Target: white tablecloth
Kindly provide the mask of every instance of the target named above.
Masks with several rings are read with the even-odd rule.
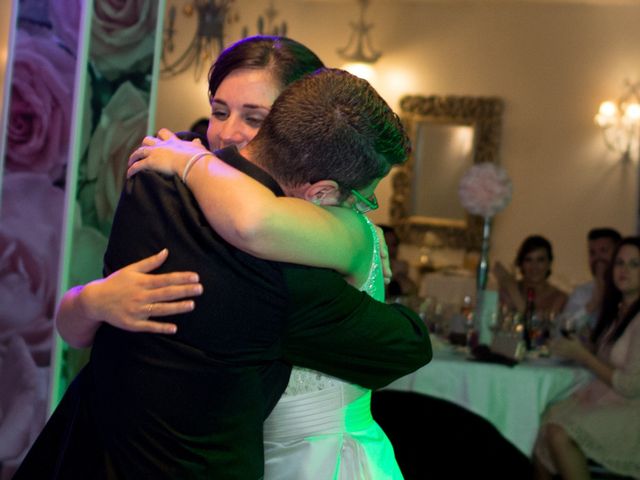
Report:
[[[446,350],[441,350],[434,353],[434,359],[427,365],[407,376],[401,378],[389,385],[386,389],[409,391],[430,395],[459,405],[490,421],[505,437],[527,456],[531,456],[541,417],[547,406],[567,396],[578,387],[591,379],[591,374],[583,368],[549,359],[527,360],[513,367],[468,360],[465,354]]]

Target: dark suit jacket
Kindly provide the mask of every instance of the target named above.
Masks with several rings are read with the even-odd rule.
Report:
[[[427,363],[432,358],[428,334],[419,317],[403,307],[385,305],[352,288],[334,271],[260,260],[229,245],[212,230],[188,189],[179,179],[144,171],[127,182],[118,207],[105,259],[106,274],[167,247],[170,255],[159,271],[196,270],[205,288],[192,313],[157,319],[178,323],[178,334],[171,336],[131,333],[103,325],[97,333],[91,357],[70,399],[60,405],[71,404],[82,420],[75,421],[82,435],[95,428],[96,435],[86,453],[73,430],[65,435],[73,453],[63,451],[57,460],[61,479],[78,469],[89,477],[171,479],[258,479],[263,471],[262,423],[286,387],[291,363],[316,369],[371,388],[379,387]],[[231,148],[218,152],[223,159],[262,182],[277,193],[282,193],[274,180]]]

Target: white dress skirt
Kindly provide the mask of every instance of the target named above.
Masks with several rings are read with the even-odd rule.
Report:
[[[370,407],[371,391],[315,371],[294,367],[287,389],[264,424],[265,480],[382,480],[403,478],[395,458],[393,448],[388,438],[372,417]],[[373,225],[365,216],[361,217],[369,226],[372,234],[374,248],[371,267],[368,279],[360,289],[378,300],[384,300],[384,284],[379,255],[378,239]]]

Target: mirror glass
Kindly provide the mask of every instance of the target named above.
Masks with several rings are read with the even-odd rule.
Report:
[[[473,151],[474,129],[470,126],[441,124],[428,122],[421,122],[417,127],[417,136],[414,148],[415,163],[412,190],[412,202],[411,215],[437,218],[465,220],[466,212],[457,199],[457,181],[472,164],[473,158]]]
[[[412,153],[405,164],[395,169],[392,179],[391,222],[401,237],[402,241],[422,246],[427,238],[434,240],[437,244],[455,249],[480,250],[482,241],[482,218],[468,214],[463,208],[458,198],[458,186],[461,178],[472,164],[482,162],[497,162],[504,104],[499,97],[444,96],[404,96],[400,102],[401,117],[412,142]]]

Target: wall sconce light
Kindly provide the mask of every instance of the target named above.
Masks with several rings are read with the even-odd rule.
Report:
[[[358,22],[349,22],[352,31],[347,45],[343,48],[337,50],[340,56],[346,60],[352,62],[370,64],[374,63],[381,56],[381,52],[374,50],[372,46],[369,34],[371,29],[373,28],[373,24],[366,23],[364,19],[366,11],[371,0],[357,0],[360,7],[360,16]]]
[[[616,101],[607,100],[601,103],[598,113],[594,119],[597,125],[601,128],[606,146],[611,150],[621,154],[622,161],[631,161],[633,151],[640,155],[640,82],[632,83],[626,79],[624,94]]]

